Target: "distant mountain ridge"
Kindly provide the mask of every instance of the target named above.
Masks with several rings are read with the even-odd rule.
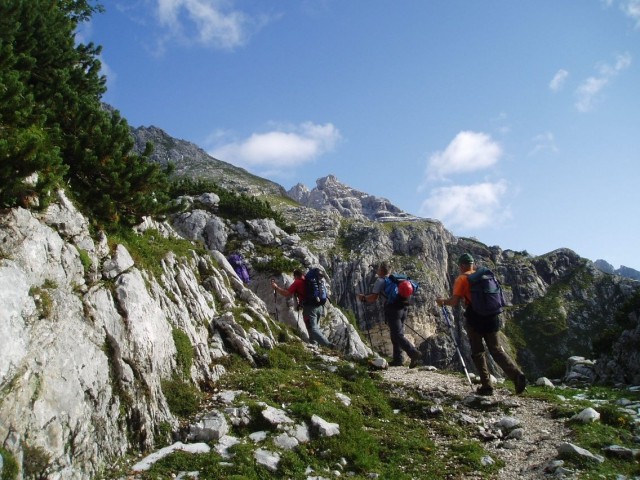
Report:
[[[175,175],[193,178],[210,179],[224,188],[256,196],[277,196],[290,198],[302,205],[316,210],[336,213],[345,218],[366,219],[379,222],[396,221],[413,221],[421,219],[403,211],[387,199],[356,190],[342,183],[332,174],[318,179],[312,190],[300,182],[287,191],[281,185],[253,174],[241,168],[213,157],[196,145],[187,141],[174,138],[157,126],[131,128],[135,143],[134,149],[139,153],[143,152],[148,141],[155,145],[150,160],[164,166],[171,162],[176,166]],[[594,265],[601,271],[640,281],[640,272],[632,268],[622,266],[617,269],[604,260],[597,260]]]
[[[270,195],[290,198],[307,207],[322,211],[333,211],[346,218],[365,218],[376,221],[411,221],[419,218],[404,212],[385,198],[375,196],[354,189],[338,181],[334,174],[316,180],[316,187],[310,190],[300,182],[287,192],[281,185],[250,173],[246,170],[215,158],[193,143],[173,138],[163,130],[155,126],[132,128],[135,143],[134,150],[139,153],[143,152],[147,143],[151,142],[155,147],[149,160],[164,166],[170,162],[175,165],[175,175],[193,178],[210,179],[222,187],[255,196]]]
[[[316,187],[310,191],[305,185],[298,183],[286,193],[293,199],[305,206],[320,210],[337,212],[342,216],[348,218],[355,218],[362,217],[375,221],[406,221],[419,220],[419,218],[405,212],[391,203],[388,199],[371,195],[354,189],[342,183],[332,174],[316,180]]]
[[[599,259],[594,262],[594,264],[597,268],[606,273],[618,275],[627,278],[640,281],[640,271],[634,269],[626,266],[622,265],[617,269],[612,265],[603,259]]]
[[[163,130],[154,126],[133,128],[132,133],[135,141],[134,150],[139,153],[143,152],[148,141],[155,145],[150,160],[161,165],[165,166],[170,162],[175,165],[175,175],[180,176],[213,180],[221,187],[250,195],[265,195],[286,196],[285,188],[276,183],[252,174],[244,169],[214,158],[198,146],[190,142],[172,137]]]

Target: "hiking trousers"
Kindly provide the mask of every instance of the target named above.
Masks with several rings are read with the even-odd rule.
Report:
[[[326,347],[332,347],[331,343],[323,334],[319,327],[319,321],[321,317],[323,308],[322,306],[308,305],[303,305],[303,317],[311,342],[315,342]]]
[[[508,356],[500,344],[499,337],[499,331],[489,332],[480,332],[472,326],[467,321],[465,325],[470,343],[472,358],[480,376],[482,386],[487,387],[491,387],[490,374],[486,357],[485,345],[494,360],[500,367],[508,378],[515,382],[516,378],[523,373],[512,359]]]
[[[404,336],[404,323],[407,317],[407,307],[397,307],[386,305],[384,309],[385,320],[390,329],[390,337],[393,349],[393,362],[398,364],[402,363],[403,358],[402,353],[405,350],[411,359],[420,358],[421,354],[411,342]]]

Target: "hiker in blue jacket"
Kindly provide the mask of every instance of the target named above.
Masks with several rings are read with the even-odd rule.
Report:
[[[407,353],[411,360],[409,368],[415,368],[421,364],[421,352],[404,336],[404,324],[407,318],[407,308],[406,303],[399,301],[391,303],[387,302],[385,296],[385,281],[390,273],[389,265],[383,261],[379,266],[376,274],[377,278],[371,293],[357,295],[358,300],[369,303],[374,303],[380,298],[385,298],[384,313],[385,321],[389,327],[390,334],[393,350],[393,358],[389,365],[392,366],[403,366],[403,350]]]

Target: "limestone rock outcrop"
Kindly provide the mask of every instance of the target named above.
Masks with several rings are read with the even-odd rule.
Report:
[[[181,258],[169,250],[151,270],[122,244],[112,243],[101,233],[92,238],[87,221],[62,192],[58,201],[41,214],[20,208],[0,212],[0,438],[3,446],[13,453],[20,465],[26,448],[41,450],[50,460],[50,470],[60,479],[92,478],[107,461],[133,450],[145,451],[154,446],[161,424],[176,429],[177,420],[170,410],[162,383],[175,378],[184,366],[180,364],[176,332],[187,338],[193,349],[193,359],[184,381],[200,387],[213,384],[226,371],[219,360],[235,350],[253,364],[257,348],[273,348],[284,323],[275,321],[264,301],[241,282],[222,254],[211,245],[208,255],[195,248]],[[365,358],[370,352],[339,309],[328,305],[328,319],[323,325],[338,348],[355,358]],[[151,228],[154,235],[178,235],[167,225],[147,220],[141,230]]]

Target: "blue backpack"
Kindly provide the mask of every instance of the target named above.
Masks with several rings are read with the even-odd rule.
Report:
[[[471,302],[471,306],[474,312],[481,316],[495,316],[502,312],[503,308],[506,304],[500,283],[491,270],[485,267],[480,267],[473,273],[468,275],[468,279],[470,284]]]
[[[305,292],[304,303],[305,305],[320,306],[325,304],[327,300],[327,293],[325,284],[323,278],[323,274],[320,269],[316,267],[317,268],[311,268],[304,277],[305,285]]]
[[[410,299],[419,288],[418,284],[407,276],[403,274],[394,273],[385,278],[384,293],[387,305],[407,305]]]

